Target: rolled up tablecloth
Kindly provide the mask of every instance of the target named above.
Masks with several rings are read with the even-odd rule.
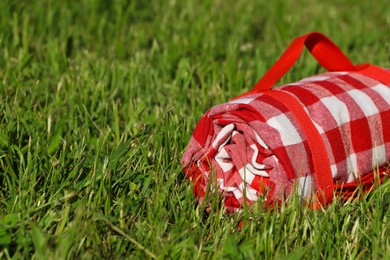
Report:
[[[207,191],[218,191],[224,198],[224,204],[229,211],[236,211],[243,207],[244,203],[251,204],[259,200],[268,205],[276,201],[283,201],[296,191],[302,198],[316,197],[322,205],[332,201],[334,191],[344,185],[349,188],[358,186],[358,181],[373,183],[374,169],[382,167],[379,174],[384,175],[386,163],[390,160],[390,72],[372,65],[353,65],[329,39],[318,33],[312,33],[296,39],[274,66],[258,83],[253,90],[229,102],[212,107],[200,120],[183,155],[182,162],[186,176],[194,182],[194,192],[201,204]],[[304,45],[329,72],[309,77],[297,82],[267,90],[294,64]]]

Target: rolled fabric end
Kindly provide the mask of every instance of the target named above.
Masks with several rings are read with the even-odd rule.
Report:
[[[207,190],[213,191],[217,191],[223,195],[224,199],[224,204],[230,212],[239,210],[246,202],[248,206],[260,199],[266,204],[272,201],[285,199],[291,191],[294,183],[288,179],[285,170],[277,157],[252,127],[248,123],[237,117],[228,119],[216,118],[206,116],[202,121],[202,124],[208,124],[208,126],[201,125],[195,132],[210,128],[214,130],[212,136],[198,135],[204,139],[197,140],[198,136],[194,133],[195,137],[191,138],[188,148],[183,155],[182,162],[187,177],[194,183],[194,192],[200,203],[202,203]],[[302,177],[301,186],[303,195],[309,195],[311,190],[310,176]]]

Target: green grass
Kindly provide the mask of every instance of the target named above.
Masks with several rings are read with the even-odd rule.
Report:
[[[226,1],[105,1],[101,0],[59,1],[21,1],[1,0],[0,5],[0,258],[60,259],[65,258],[198,258],[313,259],[330,258],[353,259],[357,258],[390,259],[390,181],[362,200],[346,203],[336,202],[323,210],[311,211],[294,200],[279,210],[270,212],[255,207],[249,221],[249,212],[224,216],[218,208],[208,215],[197,205],[190,186],[185,179],[179,160],[198,119],[209,108],[250,89],[279,56],[293,38],[311,31],[321,31],[329,36],[357,63],[370,62],[383,67],[390,67],[390,11],[387,0],[373,2],[369,1],[249,1],[244,0]],[[305,54],[282,82],[294,81],[321,71],[314,60]],[[245,220],[241,231],[236,227],[241,218]]]

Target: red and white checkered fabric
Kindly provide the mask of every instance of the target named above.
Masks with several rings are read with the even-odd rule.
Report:
[[[299,195],[306,198],[317,191],[316,181],[311,154],[305,135],[296,120],[286,106],[269,96],[257,92],[211,108],[200,120],[183,155],[182,161],[187,177],[195,182],[195,193],[201,204],[207,189],[220,191],[224,197],[224,203],[228,210],[235,211],[241,208],[245,200],[249,205],[261,198],[269,203],[287,198],[296,187]],[[350,183],[389,161],[390,157],[390,87],[376,80],[358,73],[350,72],[328,72],[275,88],[271,91],[288,93],[302,105],[320,134],[330,161],[333,182],[338,183]]]

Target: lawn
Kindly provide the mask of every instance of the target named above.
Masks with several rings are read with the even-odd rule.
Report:
[[[195,1],[159,0],[155,1],[51,0],[21,1],[1,0],[0,5],[0,258],[71,259],[169,258],[329,259],[390,259],[390,180],[359,201],[341,202],[337,200],[325,209],[314,211],[306,208],[295,199],[278,210],[270,211],[257,207],[239,214],[225,215],[220,209],[206,214],[203,207],[198,206],[180,165],[180,159],[197,122],[206,110],[249,90],[274,62],[293,38],[312,31],[321,31],[334,40],[355,63],[369,62],[384,67],[390,67],[390,10],[388,0],[373,1],[336,0],[319,2],[310,0],[284,1],[215,0]],[[280,83],[293,81],[323,71],[307,52]],[[238,229],[238,223],[244,219],[243,229]]]

